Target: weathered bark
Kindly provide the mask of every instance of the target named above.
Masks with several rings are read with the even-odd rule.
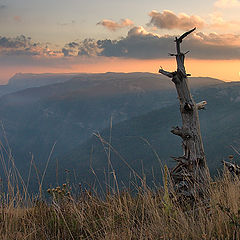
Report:
[[[171,132],[176,135],[180,136],[182,138],[183,156],[174,158],[178,163],[176,167],[171,170],[171,175],[175,189],[178,195],[185,197],[190,197],[192,200],[204,196],[209,183],[209,177],[203,145],[200,130],[200,126],[198,113],[198,109],[204,109],[206,102],[206,100],[198,104],[195,103],[189,89],[187,76],[190,76],[186,72],[184,64],[185,54],[181,52],[180,45],[185,37],[195,30],[195,28],[175,39],[177,54],[169,54],[176,57],[177,65],[177,71],[173,72],[168,72],[160,68],[159,73],[171,78],[175,84],[180,105],[180,111],[182,119],[182,128],[177,127],[173,128]]]

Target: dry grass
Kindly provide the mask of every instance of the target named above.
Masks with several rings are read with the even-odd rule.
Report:
[[[146,181],[137,176],[142,183],[142,187],[136,187],[134,194],[127,190],[120,192],[114,171],[111,167],[110,152],[107,152],[109,168],[113,174],[114,183],[111,189],[109,185],[105,189],[111,193],[100,196],[93,190],[81,190],[77,197],[72,191],[69,183],[44,191],[42,185],[44,177],[50,157],[49,158],[42,176],[38,176],[39,182],[39,193],[37,198],[29,196],[27,189],[30,175],[26,185],[16,168],[11,153],[6,164],[1,158],[6,176],[7,191],[0,191],[0,240],[41,240],[106,239],[117,240],[134,239],[138,240],[145,239],[151,240],[166,239],[195,239],[199,240],[210,239],[220,240],[230,239],[235,240],[240,238],[240,178],[234,178],[226,174],[211,183],[209,188],[210,196],[207,204],[200,204],[193,206],[188,205],[182,206],[172,197],[170,198],[167,188],[172,185],[168,182],[167,167],[164,171],[164,189],[153,190],[146,187]],[[49,194],[50,201],[43,200],[44,193]],[[3,189],[4,183],[0,183],[0,188]],[[11,165],[11,172],[6,168]],[[107,183],[109,184],[109,175],[107,175]],[[35,166],[32,158],[31,165]]]
[[[32,200],[25,203],[19,194],[14,196],[6,195],[1,195],[0,222],[0,239],[4,240],[31,239],[43,240],[50,239],[57,239],[61,240],[68,239],[146,239],[217,239],[239,239],[240,215],[240,182],[237,178],[233,180],[226,175],[211,183],[210,196],[210,201],[208,206],[180,207],[177,202],[169,202],[167,209],[163,191],[153,191],[145,187],[137,188],[137,193],[133,195],[128,191],[112,194],[107,194],[104,199],[89,191],[82,191],[78,197],[73,197],[66,185],[48,191],[51,196],[51,202],[40,200],[36,201]]]

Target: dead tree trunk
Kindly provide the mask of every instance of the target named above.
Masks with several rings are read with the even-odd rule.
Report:
[[[182,127],[174,127],[171,131],[172,133],[181,137],[182,138],[183,156],[179,157],[173,157],[178,163],[176,167],[171,170],[170,174],[173,181],[174,187],[178,196],[194,199],[204,196],[209,183],[209,177],[200,130],[200,125],[199,121],[198,110],[204,108],[206,101],[196,104],[192,97],[189,89],[187,76],[191,75],[186,73],[184,64],[185,54],[187,53],[182,53],[180,49],[180,45],[185,37],[195,30],[195,28],[175,39],[177,54],[170,54],[170,56],[175,56],[177,63],[177,71],[171,72],[166,71],[161,68],[158,72],[172,79],[175,84],[178,95],[180,106],[180,111],[182,119]]]

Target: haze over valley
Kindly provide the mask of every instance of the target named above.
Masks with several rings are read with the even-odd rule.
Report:
[[[7,85],[0,87],[0,116],[2,124],[1,140],[5,148],[9,145],[16,165],[25,180],[33,157],[40,172],[45,168],[50,152],[51,156],[46,175],[46,184],[53,184],[56,180],[56,163],[58,167],[58,180],[63,182],[65,178],[65,169],[69,170],[72,177],[74,171],[75,181],[84,183],[96,181],[91,171],[92,166],[98,174],[103,184],[104,182],[103,174],[107,167],[107,158],[104,152],[106,148],[95,135],[99,133],[108,142],[111,133],[111,143],[115,150],[121,154],[130,166],[137,171],[141,172],[142,164],[147,175],[151,180],[153,168],[155,177],[161,178],[161,165],[154,151],[156,151],[163,164],[172,165],[171,156],[181,154],[180,141],[170,133],[171,127],[179,125],[180,120],[177,97],[174,85],[170,80],[158,74],[144,73],[109,73],[102,74],[16,74]],[[221,166],[221,160],[234,152],[231,145],[237,148],[239,144],[238,122],[240,98],[240,83],[236,82],[227,83],[217,79],[194,77],[188,79],[196,102],[204,100],[208,101],[207,110],[200,113],[201,128],[209,166],[213,175]],[[130,170],[117,154],[113,152],[111,156],[114,168],[120,179],[128,181]],[[36,174],[32,171],[32,189],[36,187]],[[112,120],[111,132],[109,128]]]

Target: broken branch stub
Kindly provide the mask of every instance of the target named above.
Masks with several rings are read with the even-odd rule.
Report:
[[[196,104],[196,105],[199,111],[200,110],[205,109],[205,107],[207,103],[207,101],[202,101]]]
[[[158,72],[172,79],[175,84],[178,96],[182,121],[182,128],[177,127],[173,128],[171,132],[176,135],[180,136],[182,138],[183,156],[175,159],[179,164],[171,171],[171,175],[176,192],[181,196],[193,199],[200,196],[203,197],[206,193],[207,187],[209,184],[209,173],[206,162],[202,139],[200,131],[200,126],[198,112],[199,109],[204,109],[207,101],[203,101],[197,104],[194,101],[189,89],[187,76],[190,76],[186,72],[184,64],[185,54],[181,52],[181,44],[184,38],[193,32],[197,28],[194,28],[182,34],[179,38],[175,38],[177,54],[170,54],[176,57],[177,67],[177,71],[173,72],[168,72],[161,68]]]

